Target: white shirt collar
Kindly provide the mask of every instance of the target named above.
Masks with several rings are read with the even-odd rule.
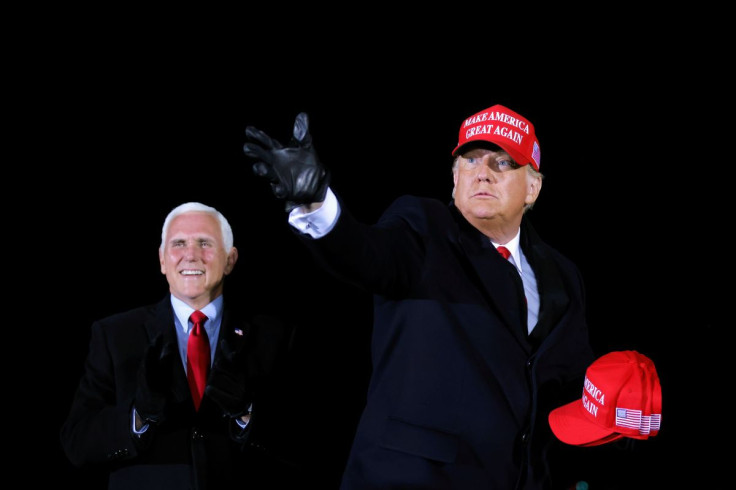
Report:
[[[177,318],[185,333],[188,332],[189,324],[189,318],[195,310],[184,302],[172,295],[171,298],[172,307]],[[210,334],[210,328],[206,328],[209,326],[215,325],[219,316],[221,315],[223,302],[223,296],[221,295],[201,309],[200,309],[208,318],[205,327]]]

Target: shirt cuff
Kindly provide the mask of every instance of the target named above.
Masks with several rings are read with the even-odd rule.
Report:
[[[145,421],[139,431],[138,429],[137,431],[135,422],[136,418],[136,414],[137,412],[135,408],[133,408],[132,417],[132,431],[134,435],[140,436],[148,430],[149,424]],[[142,417],[140,419],[144,420]]]
[[[328,186],[324,202],[320,208],[311,212],[303,212],[301,207],[296,208],[291,211],[289,215],[289,224],[302,233],[310,235],[313,238],[321,238],[330,232],[336,223],[340,213],[340,208],[336,197]]]

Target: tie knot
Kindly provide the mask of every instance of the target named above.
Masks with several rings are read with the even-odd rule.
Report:
[[[205,314],[198,310],[196,310],[190,315],[190,319],[194,325],[203,325],[204,323],[208,318]]]
[[[497,246],[497,251],[506,259],[508,259],[510,256],[511,255],[509,250],[505,247],[503,246],[499,246],[498,248]]]

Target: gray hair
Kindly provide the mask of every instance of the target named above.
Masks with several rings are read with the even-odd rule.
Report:
[[[167,239],[168,229],[173,219],[180,215],[190,212],[204,212],[213,215],[218,221],[220,225],[225,251],[229,253],[233,247],[234,239],[232,229],[228,221],[217,209],[198,202],[189,202],[180,205],[171,210],[165,219],[162,230],[160,249],[163,253]]]

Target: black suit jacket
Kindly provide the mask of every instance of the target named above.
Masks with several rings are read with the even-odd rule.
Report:
[[[173,364],[172,385],[167,397],[169,405],[165,422],[138,438],[131,435],[131,411],[137,386],[137,374],[144,351],[154,337],[160,334],[175,344],[174,315],[168,294],[161,302],[110,316],[95,322],[92,327],[88,358],[68,416],[61,429],[61,442],[68,457],[75,466],[93,465],[110,470],[109,489],[218,489],[243,488],[244,483],[261,481],[279,473],[279,462],[270,456],[267,439],[271,400],[269,396],[270,383],[275,381],[284,356],[288,353],[291,329],[274,318],[262,315],[244,320],[226,303],[214,361],[220,356],[219,341],[228,336],[236,336],[235,330],[240,329],[244,334],[231,340],[246,343],[254,394],[252,420],[246,431],[239,430],[232,419],[225,417],[218,406],[205,394],[199,412],[195,411],[180,355]]]
[[[320,263],[341,279],[375,292],[372,344],[372,373],[367,396],[367,403],[358,426],[342,481],[342,489],[397,488],[531,488],[550,488],[565,479],[549,466],[548,450],[556,444],[546,420],[549,410],[580,396],[585,369],[593,359],[584,312],[584,284],[575,265],[539,238],[525,217],[522,224],[521,246],[536,274],[541,300],[539,322],[531,336],[526,336],[526,313],[519,273],[492,247],[491,241],[468,223],[455,207],[436,200],[405,196],[395,201],[374,227],[357,222],[344,207],[334,229],[320,240],[300,235]]]

